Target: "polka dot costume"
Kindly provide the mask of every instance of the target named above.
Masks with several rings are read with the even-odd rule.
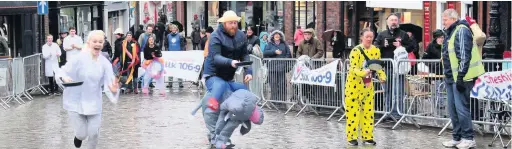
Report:
[[[347,120],[346,125],[347,141],[356,140],[358,139],[359,131],[360,129],[362,140],[373,140],[374,111],[374,91],[372,82],[368,86],[363,83],[363,77],[365,77],[365,71],[364,65],[366,61],[364,57],[358,47],[361,47],[369,59],[380,59],[380,50],[372,45],[369,49],[365,49],[362,45],[358,45],[356,48],[352,49],[349,57],[350,61],[350,65],[348,75],[346,79],[345,92],[345,99],[346,107],[345,105]],[[383,70],[377,71],[379,79],[385,80],[386,76]]]

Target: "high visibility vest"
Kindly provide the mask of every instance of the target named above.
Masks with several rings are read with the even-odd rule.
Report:
[[[473,46],[471,52],[471,58],[468,71],[466,74],[463,78],[465,80],[470,80],[475,78],[485,73],[485,70],[482,62],[482,58],[479,52],[478,47],[476,43],[473,43]],[[455,35],[459,30],[461,28],[468,28],[464,25],[458,25],[453,32],[448,42],[448,51],[450,62],[452,72],[454,81],[457,81],[458,70],[459,66],[459,61],[456,56],[454,45],[455,39]]]

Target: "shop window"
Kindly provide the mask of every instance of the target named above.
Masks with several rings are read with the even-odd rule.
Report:
[[[211,1],[209,2],[208,3],[208,26],[210,26],[215,29],[216,29],[218,25],[217,26],[217,21],[219,18],[219,1]]]
[[[71,27],[75,27],[75,13],[74,8],[61,8],[60,11],[60,17],[59,28],[59,32],[66,31]]]
[[[77,10],[77,35],[83,38],[82,39],[82,40],[87,39],[88,32],[91,30],[91,12],[90,7],[78,7]]]
[[[295,4],[295,26],[300,26],[304,29],[306,28],[310,28],[314,27],[316,17],[315,14],[316,16],[315,10],[316,12],[316,2],[300,1],[296,1]]]

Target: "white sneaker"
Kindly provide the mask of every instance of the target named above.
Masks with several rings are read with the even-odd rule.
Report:
[[[460,141],[450,140],[452,141],[447,141],[442,143],[443,146],[447,148],[454,148],[462,142]]]
[[[474,140],[470,140],[462,139],[462,141],[457,145],[455,146],[459,149],[466,149],[475,148],[476,146],[476,142]]]

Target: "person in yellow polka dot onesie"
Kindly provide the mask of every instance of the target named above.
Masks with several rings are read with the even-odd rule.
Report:
[[[366,60],[361,51],[362,50],[370,60],[373,59],[380,59],[381,55],[379,49],[375,47],[372,43],[374,37],[374,33],[368,29],[363,29],[360,34],[361,40],[361,44],[357,45],[350,53],[350,66],[348,71],[348,75],[346,79],[345,92],[345,106],[347,119],[346,126],[346,132],[349,145],[356,146],[358,145],[359,129],[361,129],[363,143],[366,144],[376,145],[376,143],[373,139],[374,109],[374,88],[371,81],[373,72],[366,67]],[[387,79],[384,71],[380,70],[376,72],[380,81],[383,82]]]

